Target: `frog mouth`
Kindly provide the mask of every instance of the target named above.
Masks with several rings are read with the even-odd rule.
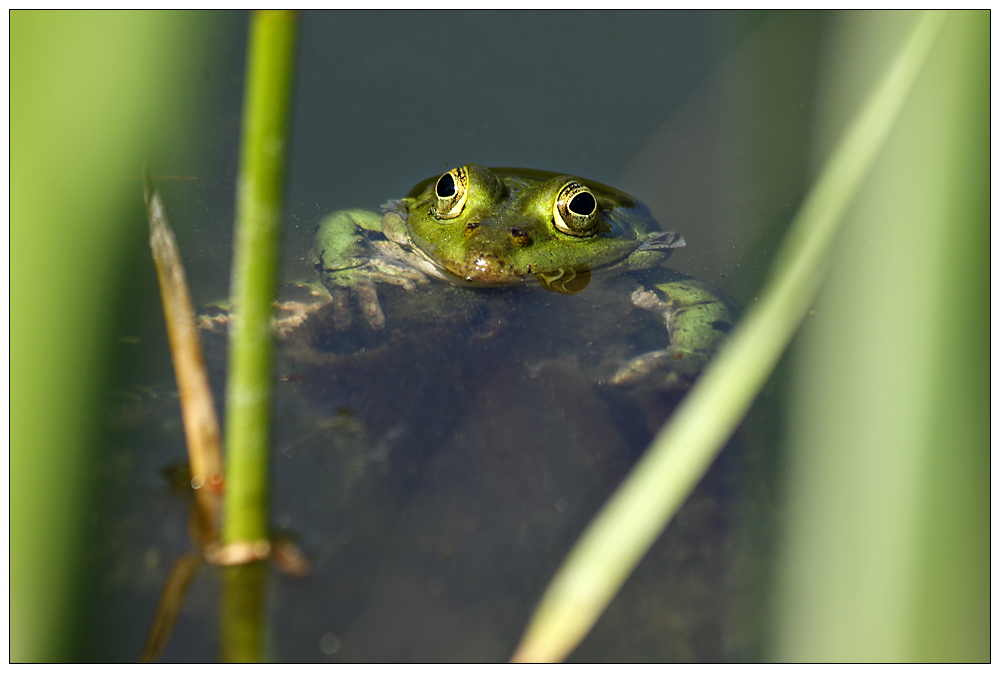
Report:
[[[513,268],[511,264],[502,260],[495,256],[487,253],[476,255],[471,261],[460,264],[453,264],[445,263],[444,269],[464,283],[475,285],[495,285],[516,283],[525,280],[530,272],[519,272]]]
[[[451,275],[457,283],[474,286],[488,286],[507,285],[527,281],[533,278],[546,290],[563,294],[577,294],[588,286],[591,278],[591,268],[584,264],[562,267],[546,272],[533,270],[529,267],[526,271],[519,273],[513,270],[509,264],[486,255],[479,255],[469,265],[458,268],[444,267],[445,272]]]

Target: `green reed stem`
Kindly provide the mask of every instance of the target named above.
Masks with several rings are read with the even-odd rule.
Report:
[[[237,199],[237,219],[232,282],[233,318],[230,329],[229,374],[227,389],[227,458],[223,541],[227,546],[268,550],[268,499],[274,350],[271,318],[276,291],[279,238],[291,105],[297,21],[294,11],[255,11],[251,20],[246,73],[240,170]],[[266,566],[258,562],[225,569],[221,621],[221,651],[224,661],[254,662],[263,660]]]
[[[714,460],[768,378],[808,310],[826,273],[824,262],[842,216],[885,141],[944,20],[941,13],[928,12],[920,20],[881,81],[859,111],[793,221],[776,261],[773,275],[759,301],[657,437],[645,455],[580,538],[546,590],[513,657],[514,661],[559,661],[580,642]]]
[[[236,233],[232,281],[233,319],[230,329],[229,374],[227,390],[225,519],[222,537],[227,544],[265,539],[268,533],[268,474],[271,432],[271,410],[273,367],[272,307],[276,291],[279,239],[293,77],[296,17],[292,11],[257,11],[252,15],[246,74],[240,171],[238,181]]]
[[[223,568],[223,591],[221,607],[220,642],[220,660],[224,663],[255,663],[263,660],[263,644],[265,640],[264,622],[266,577],[268,568],[265,562],[256,561],[246,564]]]

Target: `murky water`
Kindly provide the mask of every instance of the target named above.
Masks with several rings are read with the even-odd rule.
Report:
[[[380,334],[359,326],[345,335],[318,319],[281,348],[271,514],[275,530],[296,537],[314,567],[306,579],[269,573],[269,657],[294,661],[502,661],[509,656],[539,595],[576,536],[633,463],[682,393],[613,388],[602,381],[610,361],[656,347],[656,321],[627,309],[611,281],[570,297],[528,288],[493,291],[432,287],[422,322],[405,313],[410,298],[397,288],[382,288],[389,326]],[[802,34],[817,31],[815,19],[656,13],[381,13],[303,14],[285,252],[287,278],[302,276],[313,229],[325,213],[343,207],[374,207],[436,171],[470,162],[563,170],[615,185],[648,202],[662,224],[689,239],[670,265],[714,283],[749,303],[771,252],[769,226],[795,203],[804,154],[796,129],[807,124],[808,111],[776,117],[785,132],[770,187],[754,190],[739,180],[737,156],[761,151],[758,136],[741,137],[728,125],[721,78],[792,53],[813,58]],[[160,473],[184,458],[183,437],[151,268],[137,257],[138,280],[123,309],[120,371],[109,403],[107,439],[98,458],[81,622],[87,623],[81,659],[137,659],[170,563],[190,548],[186,530],[187,502]],[[767,421],[755,421],[738,434],[573,658],[580,660],[734,660],[754,656],[762,615],[753,598],[764,566],[753,528],[764,482]],[[207,301],[226,292],[237,128],[219,121],[237,114],[243,25],[224,17],[218,49],[225,57],[204,76],[216,86],[210,128],[222,128],[209,156],[192,152],[169,170],[199,172],[198,182],[169,184],[164,190],[198,300]],[[211,660],[217,658],[219,576],[204,566],[192,586],[164,661]],[[801,62],[766,77],[787,80],[781,94],[757,107],[783,112],[810,101],[809,79],[795,80]],[[225,348],[220,337],[206,339],[217,399],[221,401]],[[693,191],[668,180],[688,161],[705,180]],[[477,293],[468,307],[453,294]]]

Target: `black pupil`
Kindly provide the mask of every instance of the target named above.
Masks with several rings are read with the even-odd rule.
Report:
[[[569,210],[575,214],[582,215],[589,215],[595,210],[596,202],[592,194],[588,192],[581,192],[572,198],[569,204]]]
[[[442,176],[439,180],[436,188],[437,196],[441,198],[448,198],[454,195],[456,192],[454,179],[450,173]]]

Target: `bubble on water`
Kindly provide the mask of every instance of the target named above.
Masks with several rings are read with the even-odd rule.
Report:
[[[445,585],[444,579],[436,578],[428,582],[427,588],[429,592],[432,596],[436,596],[440,595],[444,591]]]
[[[322,635],[320,639],[319,646],[322,653],[329,655],[335,654],[341,648],[341,639],[332,632],[327,632]]]

